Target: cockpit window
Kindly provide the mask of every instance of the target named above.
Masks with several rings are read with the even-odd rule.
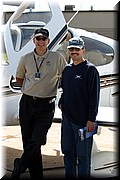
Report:
[[[80,37],[84,40],[85,44],[85,53],[84,58],[88,59],[91,62],[97,66],[105,65],[106,64],[111,63],[114,58],[114,51],[112,47],[107,44],[104,43],[94,39],[82,36]]]
[[[84,36],[79,36],[84,40],[85,44],[85,51],[84,58],[88,60],[96,66],[100,66],[105,65],[112,62],[114,58],[114,53],[115,53],[113,48],[107,44],[103,42],[97,40]],[[74,36],[70,33],[72,32],[68,32],[67,36],[61,41],[61,46],[57,51],[61,53],[66,59],[67,62],[71,62],[71,59],[69,58],[67,48],[68,44],[68,40]]]

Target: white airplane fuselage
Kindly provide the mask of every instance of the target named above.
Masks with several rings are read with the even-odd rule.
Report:
[[[118,60],[117,54],[118,42],[114,40],[96,33],[87,31],[82,29],[73,28],[69,27],[65,20],[63,15],[57,2],[49,1],[48,2],[50,8],[49,13],[50,11],[50,17],[52,17],[48,22],[40,20],[41,21],[29,21],[25,23],[15,23],[16,19],[17,19],[22,15],[26,8],[30,3],[31,1],[27,2],[23,2],[13,14],[8,21],[4,27],[3,32],[3,43],[4,41],[3,51],[5,48],[5,53],[9,59],[5,62],[3,62],[1,70],[2,82],[2,98],[3,108],[2,125],[12,125],[19,124],[18,107],[18,103],[21,96],[21,92],[18,86],[14,88],[10,84],[16,80],[11,81],[11,77],[15,78],[16,69],[19,61],[22,56],[29,52],[33,50],[34,46],[33,40],[29,38],[32,36],[34,30],[40,27],[44,27],[49,29],[50,33],[50,43],[48,48],[54,51],[58,51],[63,54],[68,62],[69,59],[67,52],[67,44],[70,37],[78,36],[82,37],[86,45],[86,49],[85,58],[95,64],[99,72],[101,79],[100,104],[100,106],[111,107],[117,107],[118,93],[118,73],[117,58]],[[57,102],[61,92],[59,88],[56,103],[57,108]],[[31,12],[26,12],[26,17],[30,16]],[[41,15],[41,12],[37,12],[37,13]],[[44,11],[45,15],[46,17],[46,13]],[[57,22],[59,18],[59,23]],[[53,25],[57,24],[57,26]]]

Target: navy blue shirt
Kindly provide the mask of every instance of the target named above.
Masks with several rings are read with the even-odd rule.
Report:
[[[86,60],[81,63],[77,65],[72,64],[68,64],[63,71],[62,77],[61,86],[63,90],[63,93],[59,102],[62,106],[62,110],[64,114],[68,117],[68,119],[72,121],[72,122],[81,126],[85,126],[87,121],[89,120],[95,122],[98,111],[99,100],[100,88],[100,81],[99,74],[95,66],[88,61]]]

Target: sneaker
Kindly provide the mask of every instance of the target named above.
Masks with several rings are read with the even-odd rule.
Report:
[[[21,172],[20,159],[18,158],[17,157],[14,161],[14,168],[12,174],[11,179],[19,179]]]

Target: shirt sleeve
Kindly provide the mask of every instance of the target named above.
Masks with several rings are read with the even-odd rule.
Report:
[[[88,75],[88,91],[89,97],[88,95],[89,101],[89,120],[94,121],[96,120],[96,115],[97,117],[99,103],[100,89],[100,79],[99,74],[96,68],[97,67],[91,66],[91,68],[89,68]]]
[[[19,62],[18,65],[16,72],[16,77],[23,79],[24,79],[25,75],[25,68],[24,57],[22,57]]]
[[[67,62],[63,56],[64,55],[59,54],[59,60],[60,64],[59,69],[59,74],[62,75],[62,72],[65,67],[67,64]]]

